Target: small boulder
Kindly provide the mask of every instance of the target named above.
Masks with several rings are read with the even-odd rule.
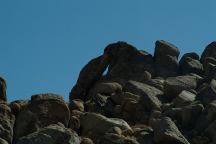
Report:
[[[160,90],[156,88],[146,84],[134,81],[130,81],[125,85],[124,90],[125,91],[130,92],[132,93],[140,96],[140,103],[150,111],[155,109],[160,110],[160,106],[162,105],[159,99],[157,98],[160,97],[164,93]]]
[[[81,116],[80,120],[81,124],[81,135],[84,136],[88,137],[94,140],[96,140],[103,136],[110,128],[114,127],[118,127],[122,129],[123,130],[128,130],[132,131],[131,127],[125,121],[121,119],[113,118],[108,118],[100,114],[92,113],[85,113],[85,114]]]
[[[17,100],[12,102],[11,101],[10,105],[9,105],[13,113],[13,115],[14,113],[16,117],[19,113],[21,111],[27,107],[28,103],[28,101],[26,100]]]
[[[119,83],[115,82],[103,82],[95,84],[95,86],[91,89],[89,93],[91,94],[89,95],[95,95],[99,93],[99,94],[110,95],[118,93],[121,93],[122,89],[122,87]]]
[[[57,124],[53,124],[41,129],[40,130],[23,137],[19,138],[16,143],[17,144],[55,144],[59,143],[72,144],[79,144],[81,143],[81,139],[75,132],[70,129],[63,127]]]
[[[180,107],[188,105],[193,102],[196,98],[196,95],[193,93],[186,90],[183,90],[175,99],[174,97],[173,104],[175,107]]]
[[[84,110],[84,102],[82,100],[78,99],[73,99],[75,100],[70,101],[69,106],[70,111],[72,112],[73,110],[77,110],[83,112]]]
[[[82,140],[80,144],[94,144],[94,142],[89,138],[84,137],[83,139],[82,137]]]
[[[192,58],[190,57],[186,57],[188,58],[184,58],[186,59],[180,63],[179,70],[181,74],[185,74],[194,73],[200,75],[204,74],[203,73],[203,66],[200,61]]]
[[[178,129],[174,122],[168,117],[163,117],[155,122],[153,126],[154,132],[154,141],[157,143],[162,143],[179,144],[189,144],[189,142],[187,140],[181,133]]]

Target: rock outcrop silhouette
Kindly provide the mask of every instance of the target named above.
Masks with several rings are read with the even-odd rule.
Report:
[[[0,77],[0,144],[106,144],[208,144],[212,144],[216,143],[216,41],[209,44],[204,50],[201,57],[194,52],[185,53],[179,61],[180,50],[174,45],[163,40],[158,40],[155,44],[155,49],[154,56],[145,51],[139,50],[133,46],[124,42],[119,42],[108,45],[104,50],[103,54],[89,61],[82,69],[75,85],[71,90],[69,97],[69,102],[65,102],[62,96],[51,93],[37,94],[32,96],[30,100],[18,100],[8,103],[6,93],[6,81]]]

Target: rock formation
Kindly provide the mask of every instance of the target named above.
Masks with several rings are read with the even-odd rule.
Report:
[[[133,46],[124,42],[119,42],[108,45],[101,56],[93,59],[86,65],[82,69],[75,85],[72,89],[69,95],[69,102],[65,102],[61,96],[52,93],[38,94],[32,96],[30,100],[17,100],[7,104],[6,91],[6,83],[4,79],[0,77],[0,144],[106,144],[212,144],[216,143],[216,42],[213,42],[207,46],[201,56],[193,52],[184,54],[179,61],[180,50],[172,44],[163,40],[160,40],[155,42],[155,49],[154,56],[145,51],[137,49]]]

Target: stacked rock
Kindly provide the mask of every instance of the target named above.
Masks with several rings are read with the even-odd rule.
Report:
[[[178,57],[180,53],[177,47],[175,46],[174,45],[162,40],[158,40],[160,41],[156,41],[155,46],[156,44],[154,56],[156,72],[157,72],[157,76],[165,77],[176,76],[178,72]]]
[[[30,100],[15,100],[8,105],[6,95],[6,83],[1,77],[0,82],[0,143],[3,144],[94,144],[160,144],[164,143],[173,144],[212,144],[216,143],[216,48],[216,42],[209,44],[204,51],[201,57],[197,54],[193,52],[184,54],[178,63],[178,57],[180,53],[177,47],[165,41],[161,40],[155,43],[155,51],[154,56],[144,51],[138,50],[133,46],[124,42],[119,42],[108,45],[101,56],[93,59],[81,70],[77,82],[70,92],[69,103],[65,102],[61,96],[52,93],[38,94],[32,96]]]

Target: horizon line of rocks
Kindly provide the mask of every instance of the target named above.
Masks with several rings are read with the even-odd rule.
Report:
[[[62,96],[51,93],[38,94],[31,96],[31,100],[16,100],[7,104],[6,85],[6,81],[0,77],[0,144],[56,144],[60,143],[71,144],[157,144],[165,143],[176,144],[212,144],[216,143],[216,56],[216,42],[210,43],[204,50],[201,56],[193,52],[184,54],[178,62],[180,51],[176,46],[163,40],[160,40],[155,42],[155,51],[153,56],[145,51],[136,49],[135,47],[125,42],[112,43],[105,48],[103,54],[89,61],[81,70],[77,81],[69,95],[69,103],[65,102]]]

